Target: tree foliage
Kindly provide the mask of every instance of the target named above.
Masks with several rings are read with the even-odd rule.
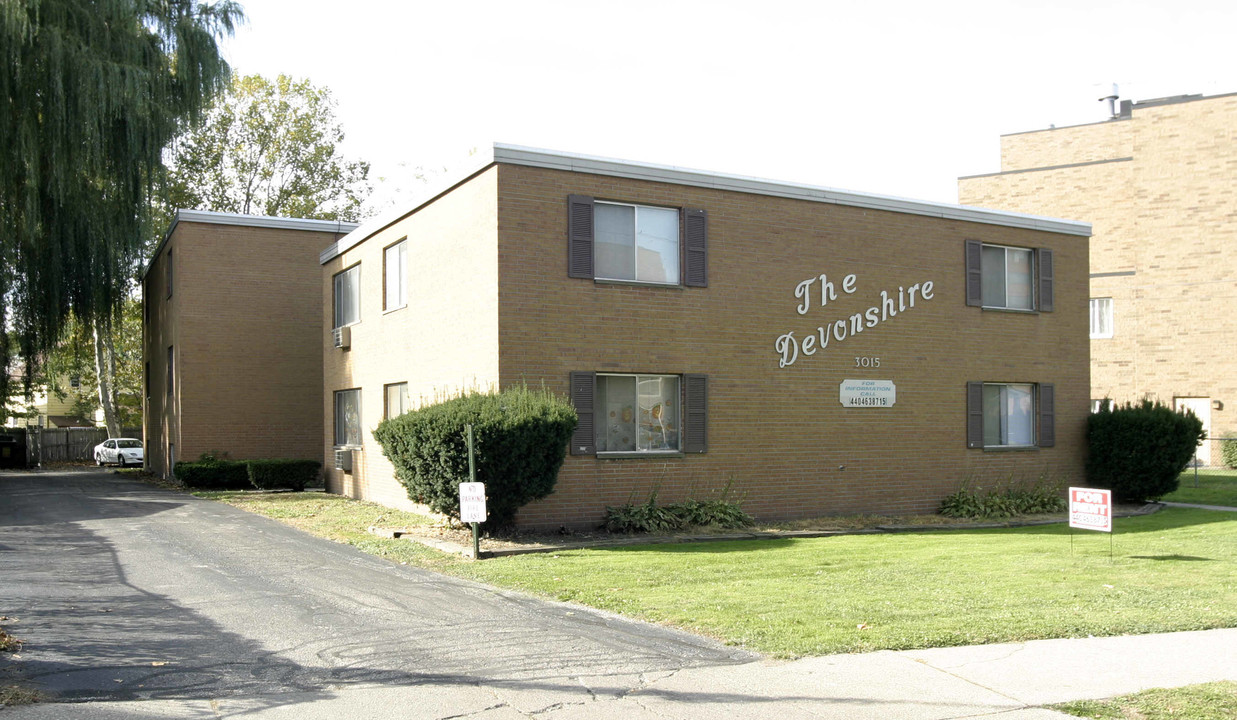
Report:
[[[87,323],[112,317],[125,297],[148,227],[151,192],[163,169],[163,149],[189,123],[199,119],[211,96],[226,85],[229,73],[216,42],[244,18],[240,6],[229,0],[7,0],[0,4],[0,182],[0,295],[5,298],[4,318],[14,330],[29,373],[63,334],[71,316]],[[0,372],[0,395],[8,396],[8,372]],[[5,364],[9,356],[7,343],[2,343]]]
[[[281,74],[273,82],[257,74],[234,78],[230,91],[219,99],[209,111],[202,127],[184,134],[174,145],[168,188],[169,201],[174,208],[331,220],[359,220],[361,205],[369,191],[369,163],[345,159],[339,149],[345,135],[334,114],[335,104],[328,89]]]

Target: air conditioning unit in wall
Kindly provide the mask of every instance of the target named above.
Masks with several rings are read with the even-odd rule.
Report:
[[[345,349],[350,347],[351,335],[351,327],[340,327],[333,329],[333,344],[335,348],[340,348]]]
[[[352,472],[352,450],[336,450],[334,454],[335,458],[334,465],[335,469],[348,473]]]

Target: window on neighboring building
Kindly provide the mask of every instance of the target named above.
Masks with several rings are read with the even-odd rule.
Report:
[[[1094,414],[1103,411],[1111,411],[1114,406],[1114,402],[1110,399],[1091,399],[1091,413]]]
[[[971,382],[967,384],[967,443],[970,448],[999,448],[1052,447],[1055,443],[1055,399],[1054,386],[1050,384]]]
[[[988,309],[1049,312],[1053,310],[1054,298],[1053,251],[1044,248],[1032,249],[989,244],[968,240],[966,244],[966,303]]]
[[[348,389],[334,392],[334,445],[339,446],[358,446],[362,445],[361,430],[361,389]]]
[[[1090,338],[1095,339],[1112,338],[1114,333],[1113,314],[1113,298],[1090,298]]]
[[[389,419],[394,418],[407,412],[411,409],[409,399],[408,384],[404,382],[385,385],[385,407],[384,418]]]
[[[341,327],[354,324],[360,321],[360,264],[334,275],[334,327]]]
[[[569,199],[568,234],[568,273],[570,277],[696,287],[707,287],[707,215],[704,210],[671,208],[596,200],[592,197],[571,195]]]
[[[385,249],[384,254],[385,276],[385,289],[384,310],[392,310],[405,307],[407,303],[407,241],[402,241]]]
[[[167,364],[166,385],[167,395],[170,396],[174,393],[174,359],[173,346],[168,346],[167,351]]]
[[[167,298],[172,297],[173,291],[173,251],[169,248],[165,255],[165,279]]]

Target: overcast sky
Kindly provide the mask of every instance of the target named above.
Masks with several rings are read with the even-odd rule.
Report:
[[[372,162],[380,205],[417,190],[414,169],[460,166],[470,149],[499,142],[951,203],[957,202],[956,177],[998,171],[1000,134],[1105,120],[1108,106],[1098,101],[1117,82],[1122,98],[1137,100],[1180,94],[1237,92],[1237,2],[1044,0],[791,2],[784,0],[471,1],[311,0],[242,0],[249,20],[225,46],[225,54],[240,74],[289,74],[332,89],[350,157]]]

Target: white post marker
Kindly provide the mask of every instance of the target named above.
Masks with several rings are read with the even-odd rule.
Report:
[[[485,490],[484,483],[476,482],[468,482],[459,484],[460,500],[460,518],[463,523],[476,523],[485,522],[487,513],[486,509]]]
[[[1111,490],[1069,487],[1069,527],[1076,528],[1112,532],[1112,507]]]

